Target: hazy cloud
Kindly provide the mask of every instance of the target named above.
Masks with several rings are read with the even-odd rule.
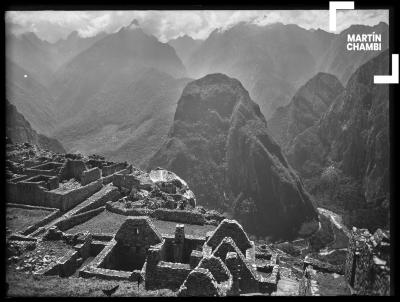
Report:
[[[280,22],[287,24],[296,24],[307,29],[320,29],[328,30],[328,10],[300,10],[238,11],[229,10],[225,11],[10,11],[5,13],[6,29],[16,34],[27,32],[34,32],[42,39],[52,42],[65,37],[75,29],[83,38],[93,36],[103,31],[110,33],[117,31],[122,27],[130,24],[133,19],[137,19],[144,30],[165,42],[169,40],[186,34],[195,38],[204,39],[215,29],[225,29],[243,21],[264,25],[271,23]],[[337,11],[337,24],[338,32],[354,24],[374,25],[382,21],[388,23],[388,10],[353,10],[349,11]]]

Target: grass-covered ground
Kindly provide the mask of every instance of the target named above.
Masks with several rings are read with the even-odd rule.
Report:
[[[202,225],[184,224],[185,234],[185,235],[200,236],[205,237],[207,232],[209,231],[213,231],[216,227],[212,225]],[[153,223],[157,229],[158,229],[161,234],[167,234],[172,235],[175,233],[175,229],[177,224],[182,224],[182,223],[170,221],[165,221],[153,219]]]
[[[81,232],[88,231],[92,233],[106,233],[111,234],[117,232],[120,226],[125,220],[127,216],[118,214],[105,210],[98,215],[83,223],[75,226],[67,231],[69,233],[76,233]],[[185,235],[201,236],[205,236],[207,232],[215,229],[215,226],[209,225],[202,225],[204,226],[197,225],[185,224]],[[155,220],[157,219],[152,219],[153,223],[158,230],[162,234],[174,235],[176,225],[179,224],[178,222]]]
[[[88,297],[92,296],[99,297],[106,297],[102,290],[110,289],[118,284],[120,286],[112,296],[145,296],[149,297],[156,296],[175,296],[176,293],[166,289],[151,291],[145,291],[143,282],[138,288],[136,282],[122,281],[110,281],[93,278],[88,279],[77,277],[61,278],[57,276],[37,276],[29,274],[21,273],[14,271],[7,272],[6,280],[9,288],[7,296],[12,297],[77,297]]]
[[[346,282],[344,276],[333,273],[327,273],[317,272],[312,279],[315,280],[316,290],[315,294],[322,296],[332,296],[349,295],[351,294]]]
[[[51,214],[51,211],[38,209],[26,209],[14,207],[7,207],[6,212],[6,227],[14,232],[21,231],[39,221],[45,218],[46,216]]]
[[[94,217],[81,224],[75,226],[68,230],[67,233],[75,234],[74,233],[89,231],[91,233],[107,233],[109,234],[116,233],[121,225],[125,220],[128,216],[121,215],[114,213],[105,210]]]

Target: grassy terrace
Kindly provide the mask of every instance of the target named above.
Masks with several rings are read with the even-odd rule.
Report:
[[[124,281],[111,281],[92,278],[86,279],[77,277],[61,278],[57,276],[37,276],[13,271],[7,272],[6,281],[10,287],[6,296],[13,297],[31,297],[35,296],[48,297],[66,297],[75,296],[86,297],[84,296],[106,297],[102,290],[111,288],[118,284],[119,287],[113,296],[161,296],[174,296],[176,293],[166,289],[151,291],[146,291],[142,282],[138,288],[136,282]]]
[[[51,211],[40,209],[28,209],[13,207],[6,207],[6,227],[10,229],[10,230],[14,232],[21,231],[39,221],[43,219],[52,213]]]
[[[128,217],[123,215],[113,213],[106,210],[98,215],[83,223],[75,226],[68,230],[67,232],[72,234],[80,232],[88,231],[92,233],[116,233],[121,225],[125,220]],[[201,236],[205,236],[206,232],[214,230],[216,226],[208,225],[202,225],[204,226],[197,225],[185,224],[185,234],[188,235]],[[152,219],[154,224],[161,234],[168,234],[173,235],[175,231],[175,227],[178,222],[167,221],[163,221]]]

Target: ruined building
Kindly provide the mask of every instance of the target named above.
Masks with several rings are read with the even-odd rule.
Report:
[[[159,168],[146,172],[137,169],[126,163],[112,163],[99,156],[83,157],[77,154],[62,155],[38,150],[30,145],[8,145],[6,166],[7,178],[7,268],[36,275],[98,279],[140,283],[145,291],[169,290],[178,297],[197,296],[225,296],[255,294],[262,295],[279,295],[284,294],[313,295],[312,284],[316,282],[315,270],[343,276],[356,294],[376,294],[387,295],[389,291],[389,233],[379,230],[373,236],[364,230],[352,230],[345,269],[306,256],[300,280],[288,271],[289,255],[267,245],[254,245],[238,221],[228,219],[214,211],[209,211],[196,205],[196,199],[186,182],[170,171]]]
[[[354,227],[351,234],[345,268],[345,278],[356,294],[365,295],[390,295],[390,232],[379,229],[372,235],[365,229],[358,229]]]

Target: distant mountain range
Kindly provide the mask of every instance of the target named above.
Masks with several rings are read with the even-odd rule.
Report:
[[[261,111],[268,120],[277,108],[288,104],[299,88],[320,71],[335,74],[344,85],[351,73],[364,62],[378,53],[374,52],[358,52],[348,53],[345,49],[344,38],[347,32],[371,32],[382,33],[383,49],[387,47],[388,24],[381,23],[373,27],[363,26],[353,26],[338,35],[319,30],[306,30],[295,25],[274,24],[263,26],[241,23],[223,31],[215,30],[204,42],[185,36],[163,43],[143,32],[138,24],[130,25],[113,34],[102,33],[90,38],[82,38],[74,31],[65,39],[52,44],[41,40],[32,32],[17,37],[10,34],[6,34],[6,69],[7,97],[27,119],[36,130],[44,134],[57,137],[68,151],[97,152],[115,159],[132,161],[137,165],[145,166],[147,161],[163,142],[172,123],[177,100],[185,84],[192,78],[198,78],[210,73],[220,72],[239,79],[255,101],[260,105]],[[148,138],[149,144],[143,143],[143,138]]]
[[[198,78],[210,73],[220,72],[239,79],[250,93],[251,97],[259,104],[263,113],[267,119],[271,117],[276,108],[287,104],[298,88],[314,75],[320,71],[331,73],[337,77],[345,85],[349,77],[359,66],[379,53],[371,51],[351,52],[346,50],[347,33],[371,33],[382,34],[382,51],[388,47],[388,25],[382,22],[375,26],[354,25],[339,34],[328,33],[322,30],[308,30],[292,24],[286,25],[279,23],[263,26],[246,23],[240,23],[225,31],[215,30],[193,53],[185,65],[191,78]]]

